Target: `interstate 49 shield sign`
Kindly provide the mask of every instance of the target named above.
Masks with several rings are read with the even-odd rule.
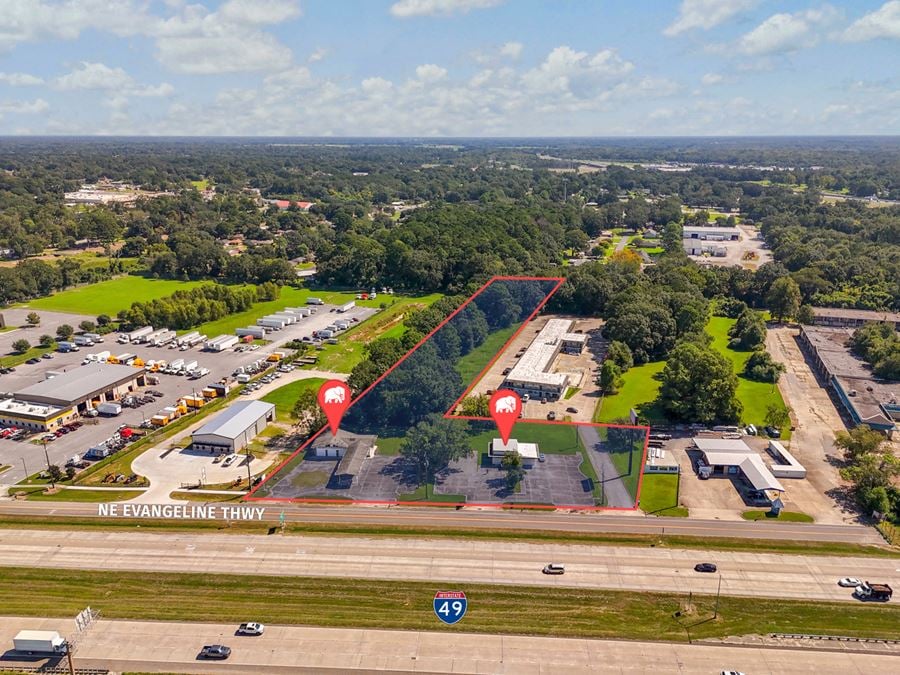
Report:
[[[455,624],[462,619],[466,612],[467,608],[467,599],[464,592],[456,591],[437,591],[433,600],[433,605],[434,611],[439,620],[449,625]]]

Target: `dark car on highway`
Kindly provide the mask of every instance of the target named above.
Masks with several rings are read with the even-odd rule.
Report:
[[[717,570],[717,566],[712,563],[699,563],[693,567],[696,572],[709,573],[715,573]]]
[[[231,648],[224,645],[206,645],[200,650],[199,658],[208,659],[221,659],[219,660],[227,659],[231,653]]]

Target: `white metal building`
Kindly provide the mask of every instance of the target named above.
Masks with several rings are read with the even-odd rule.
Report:
[[[702,452],[705,461],[711,470],[709,475],[720,476],[734,475],[741,472],[756,490],[761,492],[772,491],[783,493],[785,489],[765,464],[759,454],[750,448],[743,440],[735,439],[703,438],[693,438],[695,446]]]
[[[527,394],[535,398],[557,399],[563,395],[569,385],[572,376],[568,373],[552,372],[554,362],[559,353],[580,354],[586,342],[585,334],[570,332],[575,321],[564,319],[550,319],[508,374],[503,385],[521,395]]]
[[[241,401],[235,403],[201,427],[192,434],[192,446],[197,450],[218,453],[232,453],[246,447],[252,439],[265,429],[269,422],[275,419],[275,405],[261,401]]]
[[[489,454],[493,466],[499,466],[502,462],[503,457],[508,453],[513,452],[517,452],[522,459],[523,468],[532,468],[534,464],[538,459],[540,451],[538,445],[534,443],[522,443],[517,441],[517,439],[510,439],[505,445],[501,438],[494,438],[491,442]]]

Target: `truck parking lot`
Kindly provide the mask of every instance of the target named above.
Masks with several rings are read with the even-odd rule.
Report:
[[[109,334],[101,344],[66,353],[54,352],[53,358],[36,364],[22,364],[12,373],[0,376],[0,392],[15,392],[46,379],[48,371],[66,371],[80,366],[87,354],[108,350],[114,354],[125,352],[134,353],[146,362],[153,359],[197,361],[197,368],[208,370],[208,375],[200,379],[157,373],[159,382],[145,388],[161,392],[163,396],[135,408],[123,407],[121,414],[111,417],[82,418],[82,428],[62,435],[45,446],[50,463],[62,466],[74,455],[82,454],[92,446],[110,437],[123,424],[136,427],[183,396],[197,394],[209,384],[225,379],[233,382],[233,374],[237,368],[248,365],[276,351],[286,351],[280,346],[287,342],[303,339],[333,323],[335,318],[365,320],[378,310],[371,308],[355,307],[338,316],[333,305],[319,305],[317,313],[281,330],[270,333],[267,337],[271,342],[253,350],[214,352],[201,351],[201,344],[187,351],[143,344],[125,345],[116,343],[116,334]],[[47,463],[41,443],[31,443],[43,435],[39,433],[18,442],[0,438],[0,465],[11,465],[10,469],[0,475],[3,485],[13,484],[30,474],[46,468]]]

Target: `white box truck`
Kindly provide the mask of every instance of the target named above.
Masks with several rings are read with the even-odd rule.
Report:
[[[177,374],[182,368],[184,364],[184,359],[175,359],[174,361],[170,362],[166,369],[163,372],[170,374]]]
[[[80,346],[93,346],[94,342],[93,340],[84,335],[75,335],[72,341],[76,344]]]
[[[199,331],[192,331],[178,338],[177,341],[180,347],[181,346],[186,344],[190,346],[194,343],[190,342],[195,338],[199,337],[200,334]]]
[[[207,376],[210,372],[208,368],[200,368],[195,370],[191,375],[191,379],[199,379]]]
[[[109,416],[116,416],[120,414],[122,410],[122,406],[118,403],[112,402],[103,402],[94,407],[100,415]]]
[[[223,334],[209,340],[205,344],[205,348],[210,351],[220,351],[216,347],[220,342],[228,337],[228,335]]]
[[[57,347],[58,351],[63,352],[74,352],[79,351],[79,347],[76,343],[69,341],[62,341],[57,343]]]
[[[101,343],[104,341],[102,335],[95,333],[84,333],[84,337],[91,339],[95,343]]]
[[[181,369],[180,374],[186,374],[190,373],[198,368],[198,363],[195,359],[190,361],[186,361],[183,365]]]
[[[145,326],[128,333],[126,342],[139,343],[144,341],[148,335],[152,334],[154,330],[152,326]]]
[[[238,344],[241,339],[235,335],[226,336],[222,339],[208,344],[211,351],[219,352],[224,351]]]
[[[63,655],[67,653],[68,645],[64,638],[56,631],[22,630],[13,638],[14,651],[30,655],[47,655],[52,656]]]
[[[355,301],[350,301],[342,305],[337,308],[337,312],[344,313],[355,307]]]
[[[325,304],[323,300],[319,298],[314,297],[310,297],[306,299],[306,304],[311,305],[323,305]]]

